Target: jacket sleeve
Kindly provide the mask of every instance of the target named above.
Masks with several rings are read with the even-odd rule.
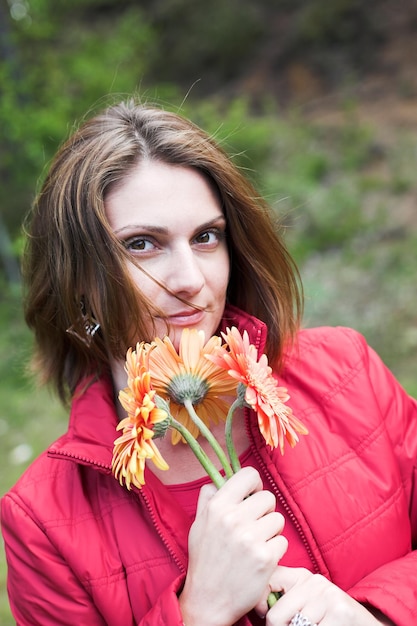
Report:
[[[385,366],[372,349],[368,347],[367,352],[369,378],[380,407],[382,417],[385,421],[386,428],[391,440],[402,478],[404,489],[409,505],[410,527],[410,551],[401,558],[382,566],[357,583],[350,591],[351,595],[360,602],[377,607],[398,626],[408,626],[417,622],[417,551],[415,550],[417,541],[417,490],[416,486],[417,468],[417,402],[407,394],[392,374]]]
[[[110,620],[112,625],[131,626],[135,624],[130,607],[125,607],[125,603],[112,596],[107,599],[109,612],[105,619],[98,610],[93,598],[77,578],[70,567],[54,548],[46,533],[31,516],[25,504],[18,495],[12,491],[5,495],[1,502],[1,519],[8,570],[8,591],[11,610],[18,626],[75,626],[108,626]],[[142,618],[137,626],[184,626],[179,606],[178,597],[184,581],[183,575],[177,578],[159,597],[147,614]],[[123,607],[120,611],[117,607]]]
[[[55,551],[46,534],[30,516],[16,494],[11,493],[4,496],[1,503],[1,517],[6,556],[8,567],[8,590],[11,610],[18,626],[54,626],[58,624],[72,626],[76,625],[105,626],[105,622],[96,609],[88,593],[80,584],[69,567]]]
[[[184,626],[178,600],[178,595],[180,594],[184,581],[185,576],[181,575],[161,594],[153,606],[140,622],[138,626]]]

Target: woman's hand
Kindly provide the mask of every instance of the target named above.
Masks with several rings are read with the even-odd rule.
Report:
[[[249,467],[241,470],[229,479],[218,492],[213,485],[208,485],[202,488],[199,499],[196,518],[189,535],[189,565],[184,588],[179,599],[184,622],[188,626],[229,626],[254,607],[262,597],[279,560],[287,550],[287,541],[281,534],[284,524],[284,517],[275,511],[275,495],[263,489],[258,472]]]
[[[277,603],[267,612],[266,596],[255,608],[259,613],[266,616],[266,626],[287,626],[296,613],[302,613],[313,625],[326,626],[375,626],[383,624],[395,626],[388,618],[381,617],[377,618],[368,610],[335,585],[322,576],[314,574],[303,568],[293,568],[278,566],[269,582],[271,591],[280,591],[284,593]]]

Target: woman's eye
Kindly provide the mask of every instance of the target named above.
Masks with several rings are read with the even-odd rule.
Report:
[[[214,230],[205,231],[199,234],[195,239],[198,244],[215,244],[219,242],[220,239],[221,241],[222,236],[221,232],[216,229]]]
[[[136,237],[128,240],[123,243],[127,250],[143,252],[151,251],[154,247],[153,242],[148,239],[141,237]]]

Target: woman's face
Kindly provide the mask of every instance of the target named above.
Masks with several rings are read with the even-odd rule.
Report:
[[[142,292],[164,315],[154,319],[157,336],[165,337],[168,323],[169,335],[177,349],[182,330],[186,327],[204,330],[207,339],[216,332],[224,310],[229,273],[229,259],[225,237],[226,223],[218,198],[202,174],[191,168],[171,165],[155,161],[149,161],[139,165],[120,185],[109,193],[105,203],[106,213],[111,227],[118,238],[122,241],[134,260],[152,277],[164,285],[164,289],[132,263],[128,266],[135,282]]]

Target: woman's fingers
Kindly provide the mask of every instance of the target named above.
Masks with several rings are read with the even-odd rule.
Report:
[[[270,583],[274,591],[279,591],[287,594],[292,588],[297,587],[299,588],[300,584],[310,581],[315,577],[311,572],[304,568],[287,567],[278,565],[271,579]],[[322,579],[321,575],[316,577]]]
[[[189,535],[189,567],[181,599],[182,609],[189,615],[196,615],[198,611],[214,611],[226,623],[233,623],[255,605],[265,589],[278,561],[287,550],[287,541],[281,534],[284,524],[284,517],[275,511],[275,495],[262,489],[262,484],[258,472],[252,468],[244,468],[231,478],[218,491],[210,484],[201,489],[196,518]]]
[[[205,485],[201,488],[197,504],[196,516],[197,518],[206,507],[209,501],[216,495],[218,491],[214,484],[210,483],[210,484]]]
[[[244,467],[226,481],[219,491],[219,495],[222,499],[229,500],[236,503],[243,500],[253,493],[263,490],[263,487],[259,472],[252,467]]]
[[[279,600],[266,614],[266,626],[288,626],[295,614],[300,613],[306,617],[312,624],[319,624],[323,626],[375,626],[379,623],[370,612],[339,588],[321,575],[314,574],[303,568],[293,568],[278,566],[275,570],[270,580],[270,584],[272,591],[284,592]],[[265,602],[264,600],[255,607],[258,612],[265,615]]]

